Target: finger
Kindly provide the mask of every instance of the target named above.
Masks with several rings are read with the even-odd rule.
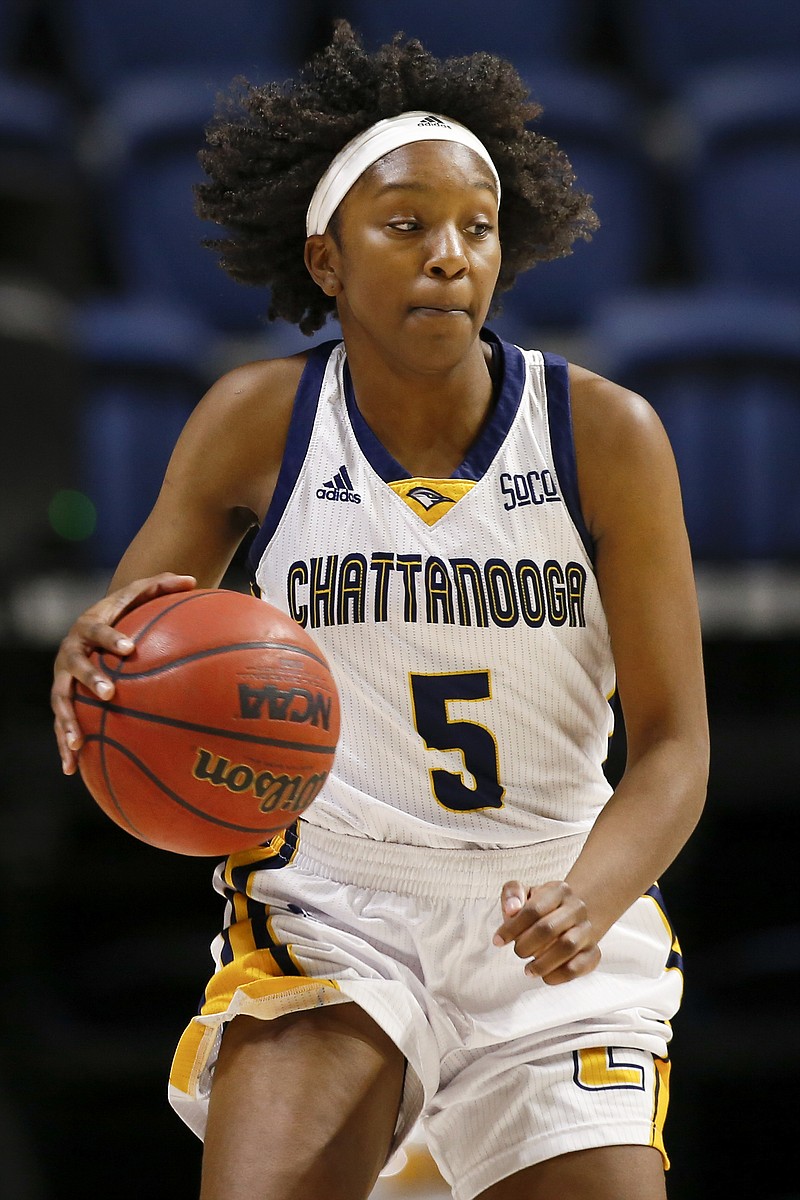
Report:
[[[61,760],[62,770],[65,775],[73,775],[77,768],[77,759],[73,747],[70,743],[74,742],[76,750],[81,738],[76,738],[74,733],[68,724],[64,724],[57,718],[54,724],[58,751]]]
[[[499,946],[504,945],[508,939],[506,933],[507,923],[515,917],[521,910],[527,898],[527,891],[519,881],[513,880],[505,883],[501,890],[501,911],[503,918],[503,922],[493,936],[493,943]]]
[[[72,700],[72,690],[73,678],[68,670],[58,670],[55,675],[51,693],[51,705],[55,718],[55,733],[63,770],[65,774],[74,774],[77,768],[77,753],[83,743],[83,737]]]
[[[501,893],[501,909],[504,919],[514,916],[522,907],[527,897],[527,890],[519,881],[511,881],[504,884]]]
[[[73,700],[74,684],[76,680],[102,700],[109,700],[114,694],[114,682],[104,673],[90,653],[88,647],[109,651],[117,655],[129,654],[135,646],[131,639],[122,637],[110,626],[85,615],[76,624],[75,630],[63,640],[54,668],[54,676],[50,699],[55,718],[56,737],[65,774],[73,774],[78,767],[74,755],[81,747],[83,739]]]
[[[194,589],[198,583],[194,576],[165,572],[156,576],[138,579],[108,595],[90,610],[94,614],[103,622],[111,626],[124,614],[140,604],[161,595]]]
[[[539,958],[552,946],[556,944],[577,925],[587,920],[583,907],[565,903],[544,916],[517,935],[514,942],[515,953],[522,958],[535,957]]]
[[[114,683],[94,659],[93,651],[106,651],[118,656],[129,655],[136,646],[132,639],[114,628],[114,624],[125,612],[158,595],[194,589],[197,582],[193,576],[165,572],[157,576],[138,580],[110,594],[82,614],[62,643],[54,667],[54,679],[51,691],[51,706],[54,712],[56,740],[64,774],[73,775],[78,768],[77,754],[84,741],[73,702],[74,682],[78,681],[101,700],[109,700],[114,694]]]
[[[113,682],[90,656],[92,650],[106,651],[121,656],[130,654],[135,648],[134,641],[114,627],[122,615],[157,595],[193,589],[197,583],[193,576],[163,573],[151,578],[139,579],[107,596],[89,609],[77,620],[71,634],[65,638],[56,663],[56,672],[60,669],[95,693],[101,699],[110,699],[114,691]],[[72,679],[68,678],[70,692]]]
[[[602,958],[602,954],[597,944],[582,951],[560,967],[551,972],[541,976],[543,982],[550,986],[556,986],[570,981],[581,976],[587,975],[597,968]]]
[[[64,639],[55,665],[51,701],[54,711],[74,715],[66,712],[64,705],[71,706],[74,681],[78,681],[102,700],[110,699],[114,690],[113,682],[103,670],[93,651],[108,651],[117,656],[119,636],[109,624],[92,619],[88,614],[76,624],[74,632]],[[120,653],[128,652],[124,640]]]
[[[99,679],[105,678],[104,674],[98,670],[98,665],[89,655],[94,651],[105,651],[118,656],[124,656],[131,653],[135,647],[134,641],[114,628],[112,621],[118,618],[113,615],[109,616],[92,610],[79,619],[75,627],[75,635],[64,640],[62,652],[57,663],[66,667],[87,686],[92,687],[89,675],[94,674]]]
[[[549,945],[546,949],[532,957],[525,967],[526,973],[543,978],[550,975],[554,972],[566,968],[571,962],[582,961],[585,954],[593,952],[597,945],[595,934],[590,922],[585,921],[578,925],[574,925]]]
[[[57,743],[64,773],[68,775],[74,774],[78,767],[77,754],[83,743],[83,737],[72,700],[72,678],[68,672],[60,671],[56,676],[51,692],[51,703],[55,717],[54,725]]]
[[[109,606],[109,613],[113,613],[113,620],[109,620],[110,625],[129,610],[149,600],[155,600],[156,596],[167,595],[173,592],[188,592],[197,587],[197,579],[192,575],[175,575],[173,571],[162,571],[162,574],[147,577],[142,580],[136,580],[106,597],[106,601]]]
[[[493,944],[500,946],[514,940],[526,929],[560,905],[565,894],[569,892],[568,885],[562,881],[554,881],[528,890],[523,906],[518,911],[507,918],[498,928],[493,938]]]

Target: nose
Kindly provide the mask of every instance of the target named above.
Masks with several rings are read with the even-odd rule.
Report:
[[[461,232],[453,225],[438,227],[432,230],[428,241],[425,272],[429,277],[443,279],[457,279],[469,272],[469,261],[465,253]]]

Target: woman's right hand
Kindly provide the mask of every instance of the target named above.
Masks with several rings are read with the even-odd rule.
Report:
[[[83,739],[73,702],[74,681],[78,680],[101,700],[109,700],[114,694],[114,684],[90,659],[90,654],[98,648],[122,657],[132,652],[135,644],[114,628],[114,624],[126,612],[159,595],[193,589],[197,582],[192,576],[165,573],[155,576],[136,580],[110,593],[79,616],[62,641],[55,661],[51,703],[55,719],[55,733],[64,773],[71,776],[77,769],[77,755]]]

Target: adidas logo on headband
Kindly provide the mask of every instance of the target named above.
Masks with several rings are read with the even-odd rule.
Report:
[[[421,127],[430,126],[440,127],[450,129],[453,127],[440,118],[434,115],[428,115],[417,123]]]

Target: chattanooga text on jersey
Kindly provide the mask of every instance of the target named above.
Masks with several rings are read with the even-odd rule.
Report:
[[[376,551],[368,556],[360,552],[319,556],[293,562],[287,573],[286,594],[288,612],[302,626],[316,628],[372,621],[379,623],[401,614],[406,623],[426,622],[467,626],[512,628],[522,621],[529,627],[552,626],[585,627],[586,568],[572,560],[563,564],[552,558],[542,564],[523,558],[512,564],[497,556],[481,563],[469,558],[454,558]]]

